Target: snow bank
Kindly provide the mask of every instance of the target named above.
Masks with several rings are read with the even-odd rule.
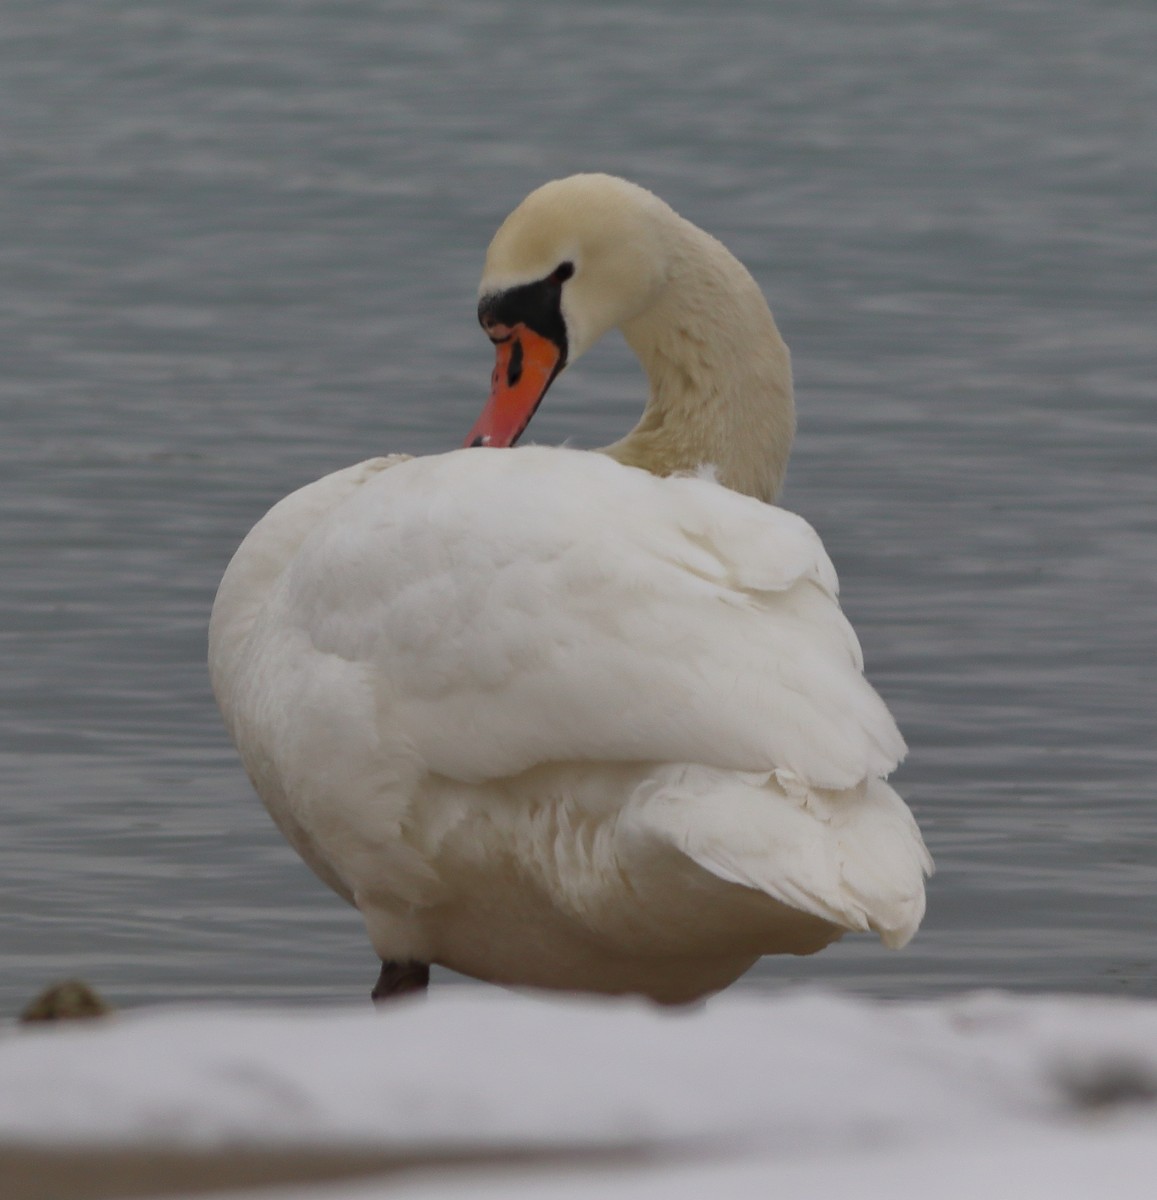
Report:
[[[578,1159],[566,1169],[418,1172],[390,1181],[390,1195],[663,1196],[704,1195],[879,1196],[1157,1196],[1157,1004],[1087,999],[978,995],[948,1002],[887,1005],[816,993],[723,996],[694,1011],[670,1013],[636,1004],[531,998],[459,986],[384,1011],[149,1010],[71,1026],[7,1031],[0,1039],[0,1144],[210,1148],[252,1146],[380,1149],[403,1156],[491,1151],[646,1151],[645,1161]],[[362,1183],[311,1188],[302,1196],[370,1197],[382,1186]]]

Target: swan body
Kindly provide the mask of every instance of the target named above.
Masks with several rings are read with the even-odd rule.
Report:
[[[577,176],[534,192],[495,235],[484,276],[479,316],[500,350],[491,400],[470,441],[496,444],[516,438],[553,375],[616,324],[648,367],[653,397],[638,428],[604,453],[531,446],[373,459],[328,476],[284,498],[249,533],[223,577],[210,624],[210,669],[217,699],[251,780],[281,830],[315,872],[361,912],[377,955],[387,963],[436,963],[497,983],[691,1000],[729,984],[764,953],[811,954],[850,930],[875,930],[887,945],[904,945],[921,922],[929,858],[908,807],[884,780],[906,751],[889,712],[863,676],[859,644],[838,605],[836,575],[815,532],[800,518],[769,504],[785,469],[793,421],[788,357],[757,287],[725,249],[640,188],[603,176]]]

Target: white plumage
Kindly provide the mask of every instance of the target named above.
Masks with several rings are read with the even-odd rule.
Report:
[[[506,450],[470,449],[422,459],[378,458],[326,477],[282,500],[250,533],[225,574],[213,613],[210,654],[213,688],[251,779],[283,832],[318,874],[359,909],[382,960],[439,963],[494,982],[651,995],[681,1002],[725,985],[766,952],[813,952],[848,930],[876,930],[890,946],[906,943],[921,921],[929,859],[909,810],[884,780],[906,750],[889,712],[863,676],[860,647],[836,600],[836,574],[815,532],[798,517],[699,475],[658,476],[603,454],[532,446]]]

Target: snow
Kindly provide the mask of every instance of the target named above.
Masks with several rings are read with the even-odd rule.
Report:
[[[372,1149],[429,1162],[381,1182],[335,1183],[261,1192],[266,1197],[356,1200],[378,1195],[576,1197],[789,1196],[1072,1197],[1157,1195],[1157,1003],[979,994],[946,1001],[888,1004],[816,992],[724,995],[693,1011],[669,1012],[635,1003],[530,997],[458,986],[382,1010],[152,1009],[100,1021],[8,1030],[0,1038],[0,1146],[226,1149],[239,1147]],[[438,1164],[481,1151],[490,1165],[442,1169]],[[527,1150],[544,1154],[537,1167],[524,1161]]]

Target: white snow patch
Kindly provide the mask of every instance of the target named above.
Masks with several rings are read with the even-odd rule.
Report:
[[[1157,1004],[1068,997],[1019,998],[990,994],[937,1002],[883,1004],[815,992],[725,995],[694,1011],[664,1012],[635,1003],[532,998],[462,986],[384,1010],[149,1010],[60,1027],[10,1029],[0,1036],[0,1145],[372,1147],[399,1153],[646,1147],[645,1162],[580,1160],[563,1167],[412,1172],[390,1180],[390,1196],[678,1197],[711,1195],[1000,1197],[1157,1196]],[[383,1184],[348,1183],[261,1193],[267,1196],[360,1199],[378,1194]]]

